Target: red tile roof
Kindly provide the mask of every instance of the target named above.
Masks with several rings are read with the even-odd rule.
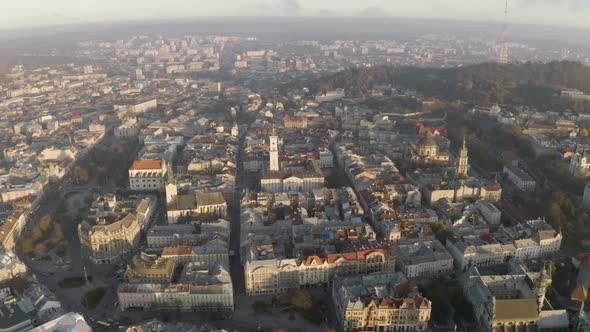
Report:
[[[131,167],[132,170],[137,170],[156,169],[161,169],[162,167],[162,160],[137,160],[135,161],[134,161]]]

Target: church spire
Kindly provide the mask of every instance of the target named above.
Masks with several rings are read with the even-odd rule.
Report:
[[[464,135],[462,147],[459,153],[459,158],[457,162],[457,174],[462,175],[466,176],[468,172],[469,167],[468,158],[468,151],[465,137]]]

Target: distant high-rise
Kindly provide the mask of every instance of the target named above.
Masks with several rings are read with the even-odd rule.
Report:
[[[502,41],[502,45],[501,45],[499,53],[498,62],[502,64],[508,64],[509,62],[509,56],[508,47],[506,41]]]
[[[271,136],[269,137],[270,145],[270,168],[269,166],[270,171],[279,171],[279,167],[278,148],[278,137],[276,136]]]
[[[498,57],[498,62],[502,64],[508,64],[509,62],[509,53],[507,41],[507,33],[508,29],[507,27],[507,23],[505,22],[503,26],[503,29],[500,40],[500,47]],[[505,9],[504,13],[507,22],[508,14],[508,1],[506,0],[505,5]]]
[[[93,66],[91,65],[85,65],[84,67],[83,65],[83,70],[84,74],[92,74],[93,72]]]

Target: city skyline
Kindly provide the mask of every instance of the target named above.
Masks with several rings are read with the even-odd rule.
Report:
[[[318,2],[306,0],[247,0],[241,1],[229,0],[212,3],[195,2],[186,0],[171,0],[164,3],[151,0],[144,1],[130,0],[123,3],[112,0],[98,1],[83,1],[57,0],[48,5],[45,1],[33,0],[25,0],[17,2],[0,1],[0,11],[10,14],[0,22],[0,30],[9,30],[36,27],[85,23],[90,22],[135,21],[159,19],[218,17],[253,17],[264,16],[289,17],[390,17],[490,21],[505,21],[503,0],[482,0],[477,2],[465,0],[439,1],[435,0],[393,1],[378,0],[364,1],[345,0],[341,1],[329,0]],[[580,0],[518,0],[509,2],[510,10],[508,18],[510,22],[590,28],[587,16],[590,5]]]

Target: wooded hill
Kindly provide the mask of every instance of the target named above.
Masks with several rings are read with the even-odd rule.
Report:
[[[578,89],[590,94],[590,67],[580,63],[563,61],[564,62],[511,64],[505,65],[494,63],[486,63],[446,69],[382,66],[351,68],[332,75],[303,82],[314,91],[338,88],[344,88],[348,96],[355,97],[368,95],[375,84],[390,84],[409,89],[414,89],[427,96],[449,101],[460,100],[473,104],[500,103],[534,106],[542,110],[562,110],[567,108],[580,112],[590,112],[590,102],[569,100],[560,97],[561,90],[568,88]]]

